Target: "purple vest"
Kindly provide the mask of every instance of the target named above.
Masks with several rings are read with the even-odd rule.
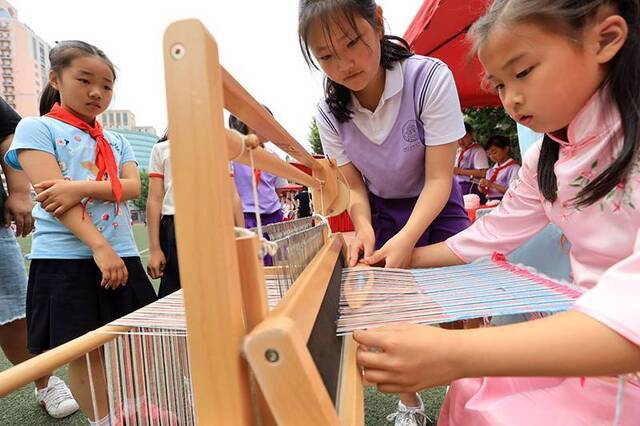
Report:
[[[417,197],[424,187],[425,142],[424,125],[420,119],[422,102],[434,71],[444,64],[429,58],[415,56],[406,59],[403,75],[404,79],[401,104],[395,124],[382,144],[378,145],[370,141],[357,127],[352,120],[342,123],[337,121],[323,100],[319,106],[322,113],[341,138],[345,152],[353,164],[361,173],[370,192],[384,199],[395,199]]]
[[[512,164],[500,171],[495,181],[498,184],[507,187],[509,187],[510,182],[517,176],[520,167],[515,161]],[[496,199],[502,198],[504,194],[494,189],[490,189],[487,194],[487,198],[492,199]],[[490,179],[494,174],[499,165],[495,164],[490,168],[488,169],[486,175],[486,179]]]
[[[260,213],[273,213],[281,209],[281,204],[275,188],[277,177],[269,173],[262,171],[260,174],[260,181],[257,187]],[[238,192],[242,202],[244,212],[256,212],[253,196],[251,181],[254,177],[249,166],[236,162],[233,163],[234,173],[234,178]]]
[[[484,166],[479,164],[475,164],[475,159],[478,154],[486,159],[486,154],[484,148],[477,143],[473,143],[464,153],[462,160],[460,162],[460,156],[462,153],[462,149],[458,148],[456,155],[456,159],[455,163],[456,167],[464,169],[478,169],[485,168]],[[470,182],[471,178],[468,176],[460,175],[455,176],[459,182]],[[488,161],[486,165],[488,167]]]

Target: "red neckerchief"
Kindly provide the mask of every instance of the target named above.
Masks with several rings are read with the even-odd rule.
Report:
[[[116,215],[119,214],[119,207],[122,196],[122,190],[121,183],[118,177],[118,171],[117,166],[113,152],[109,144],[105,138],[100,124],[96,119],[94,122],[94,127],[92,127],[82,120],[56,103],[51,110],[46,116],[53,118],[77,128],[89,134],[97,143],[96,150],[96,158],[95,163],[98,170],[96,177],[96,181],[102,181],[106,174],[111,183],[113,193],[115,198],[116,206]],[[83,206],[86,211],[86,204],[91,200],[88,197]]]
[[[516,161],[511,158],[508,159],[503,165],[498,167],[494,170],[492,175],[489,180],[490,182],[495,183],[500,172],[515,162]]]
[[[471,143],[465,148],[463,148],[458,158],[457,165],[456,167],[460,168],[465,153],[476,145],[476,143]]]
[[[261,170],[257,169],[255,169],[254,172],[254,176],[256,187],[258,187],[260,182],[261,176]]]

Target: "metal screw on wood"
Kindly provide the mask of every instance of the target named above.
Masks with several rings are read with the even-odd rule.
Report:
[[[185,54],[186,50],[183,44],[179,43],[176,43],[171,47],[170,52],[172,58],[176,60],[179,60],[183,58]]]
[[[276,350],[272,349],[268,349],[265,353],[265,357],[270,363],[274,363],[278,361],[279,359],[279,354]]]

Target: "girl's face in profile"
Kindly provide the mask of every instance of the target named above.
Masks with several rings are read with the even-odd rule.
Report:
[[[565,129],[598,88],[603,78],[600,67],[590,49],[586,49],[578,43],[560,34],[551,33],[539,25],[529,24],[516,24],[508,26],[498,26],[491,33],[484,44],[479,50],[479,58],[485,70],[487,83],[496,91],[509,115],[517,122],[538,132],[551,133]]]
[[[355,28],[345,16],[328,16],[329,23],[328,28],[324,27],[320,19],[316,19],[310,27],[308,39],[309,49],[323,71],[329,79],[345,87],[354,92],[362,91],[373,81],[380,69],[380,40],[382,36],[382,32],[373,28],[370,23],[360,16],[354,16]],[[377,15],[382,20],[382,13],[380,8]]]
[[[497,146],[493,145],[487,150],[487,154],[491,160],[495,163],[500,164],[507,160],[509,157],[509,147],[501,148]]]

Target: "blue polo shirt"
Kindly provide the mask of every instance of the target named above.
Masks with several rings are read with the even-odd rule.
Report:
[[[12,167],[22,170],[18,160],[18,151],[24,149],[44,151],[54,156],[65,179],[74,180],[96,180],[97,170],[95,163],[97,143],[88,134],[70,125],[49,117],[32,117],[23,119],[17,126],[12,144],[5,157],[6,162]],[[35,231],[33,235],[30,259],[81,259],[92,258],[93,252],[72,233],[69,229],[37,203],[34,207],[32,214],[35,220]],[[125,202],[121,202],[119,213],[116,217],[115,202],[96,200],[91,200],[87,205],[85,220],[91,220],[120,257],[139,256],[131,225],[130,213]],[[135,159],[131,146],[122,135],[104,130],[105,138],[111,147],[120,173],[123,165]]]

